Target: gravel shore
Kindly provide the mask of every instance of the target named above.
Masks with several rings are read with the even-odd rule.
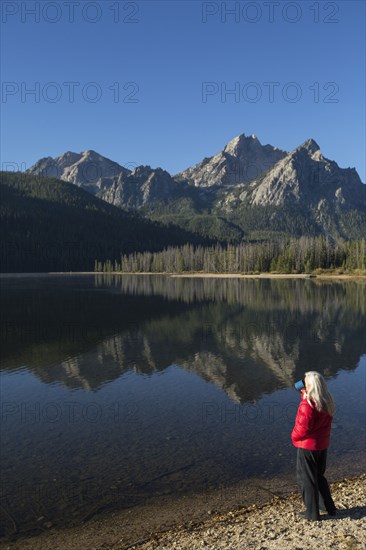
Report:
[[[242,550],[252,549],[261,550],[289,549],[294,550],[319,548],[324,549],[354,550],[366,548],[366,473],[358,478],[345,480],[331,484],[332,493],[338,510],[336,517],[331,517],[326,514],[322,514],[321,520],[311,522],[298,517],[298,512],[304,509],[299,495],[295,494],[283,499],[277,498],[270,503],[260,507],[254,506],[212,518],[203,524],[169,532],[153,537],[148,541],[130,546],[129,549],[142,550],[169,550],[173,549],[186,550],[207,548],[211,550],[223,549]],[[127,550],[126,546],[115,546],[116,549]]]
[[[311,522],[298,517],[298,512],[304,509],[299,495],[294,492],[286,496],[275,496],[271,501],[261,505],[255,504],[220,514],[213,512],[203,521],[188,521],[182,516],[181,522],[163,531],[153,530],[142,538],[136,537],[126,542],[126,517],[119,513],[103,518],[95,519],[77,527],[53,530],[38,535],[0,543],[0,550],[173,550],[191,550],[207,548],[209,550],[284,550],[322,550],[326,549],[339,550],[366,550],[366,473],[354,478],[348,478],[330,484],[333,498],[338,510],[336,517],[330,517],[325,513],[319,521]],[[149,523],[149,518],[146,512],[145,523]]]

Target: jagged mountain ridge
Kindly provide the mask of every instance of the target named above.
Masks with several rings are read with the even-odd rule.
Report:
[[[266,173],[261,178],[252,180],[248,185],[239,184],[236,188],[232,187],[226,195],[226,204],[232,202],[245,203],[251,206],[275,206],[292,205],[296,203],[303,203],[307,206],[318,205],[319,201],[326,200],[334,206],[348,205],[354,207],[360,206],[365,199],[365,192],[366,188],[362,183],[357,172],[354,168],[341,169],[336,162],[328,160],[323,156],[317,143],[313,140],[309,139],[278,162]]]
[[[50,157],[44,157],[27,170],[28,173],[53,177],[76,185],[96,195],[102,189],[111,185],[114,179],[120,175],[128,175],[131,171],[124,167],[92,150],[88,150],[80,153],[76,153],[69,151],[55,158]]]
[[[59,177],[75,184],[116,206],[124,208],[141,210],[143,214],[165,221],[171,221],[214,238],[218,237],[223,226],[240,239],[244,236],[256,238],[257,231],[279,231],[291,234],[322,234],[346,237],[360,236],[366,227],[366,189],[354,168],[340,168],[337,163],[323,157],[318,144],[311,138],[289,153],[270,145],[262,145],[256,136],[246,136],[241,134],[229,142],[221,152],[173,176],[161,168],[154,169],[149,166],[138,166],[132,171],[92,151],[77,154],[69,152],[54,159],[46,157],[29,169],[30,173],[44,174],[57,169]],[[296,211],[301,212],[301,226],[296,230],[293,219]],[[254,216],[256,220],[255,224],[247,221]],[[94,173],[96,178],[85,177]]]
[[[319,147],[315,141],[310,139],[301,146],[297,148],[281,161],[276,164],[264,177],[262,181],[254,187],[252,198],[252,204],[284,204],[287,199],[298,201],[306,199],[307,204],[318,202],[328,195],[331,202],[341,205],[347,203],[356,207],[358,200],[362,200],[362,193],[366,189],[361,187],[362,183],[355,169],[341,169],[336,162],[326,159],[322,154]]]
[[[186,186],[180,184],[175,180],[171,176],[168,172],[160,168],[153,169],[149,166],[139,166],[129,173],[122,172],[112,181],[111,185],[99,191],[98,196],[104,200],[116,206],[135,209],[161,201],[166,203],[170,200],[184,196]]]
[[[208,158],[176,175],[175,178],[180,181],[187,181],[191,184],[200,187],[209,187],[213,185],[227,185],[247,182],[260,177],[271,169],[276,163],[287,155],[288,153],[270,145],[262,146],[255,134],[248,137],[244,134],[240,134],[226,145],[223,150],[213,156]]]

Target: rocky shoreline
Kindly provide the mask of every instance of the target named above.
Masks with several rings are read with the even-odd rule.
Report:
[[[168,525],[164,530],[157,528],[126,540],[126,514],[116,513],[90,521],[82,525],[58,530],[50,530],[33,537],[29,536],[13,541],[3,541],[0,545],[1,550],[52,550],[56,548],[62,550],[192,550],[205,548],[215,550],[245,550],[249,549],[262,550],[308,550],[316,545],[319,549],[366,550],[366,473],[357,477],[349,478],[331,483],[332,494],[338,510],[335,518],[323,513],[321,521],[311,522],[304,520],[297,515],[304,508],[298,492],[293,492],[283,495],[275,494],[271,500],[261,504],[253,504],[222,513],[210,512],[201,520],[189,519],[189,501],[187,511],[173,527]],[[147,508],[138,520],[149,524],[149,511]],[[161,525],[165,510],[161,509],[160,521]],[[170,511],[174,513],[174,503],[170,503]]]
[[[337,506],[337,517],[331,517],[324,513],[319,521],[308,521],[299,517],[298,512],[304,508],[298,494],[292,494],[285,498],[274,498],[271,502],[260,507],[253,505],[248,508],[215,517],[201,525],[183,528],[157,535],[149,540],[129,546],[115,546],[115,550],[127,550],[127,548],[138,550],[166,550],[170,549],[185,550],[207,548],[214,550],[223,549],[237,550],[252,549],[261,550],[304,549],[313,548],[315,543],[321,549],[357,550],[366,548],[366,473],[357,478],[344,480],[331,484],[332,494]]]

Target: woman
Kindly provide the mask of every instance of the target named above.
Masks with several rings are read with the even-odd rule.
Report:
[[[310,371],[305,374],[304,383],[306,388],[301,390],[302,399],[298,409],[294,428],[291,435],[292,441],[297,450],[297,478],[300,491],[306,508],[305,512],[299,514],[303,519],[314,520],[320,520],[319,510],[327,511],[329,515],[336,515],[336,509],[330,491],[328,483],[324,475],[326,467],[327,450],[329,446],[331,426],[335,409],[334,401],[327,388],[325,380],[321,374],[315,371]]]

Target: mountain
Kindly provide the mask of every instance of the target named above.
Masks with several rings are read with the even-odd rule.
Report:
[[[128,212],[109,204],[72,184],[48,177],[39,177],[31,174],[0,172],[0,228],[2,236],[0,254],[1,272],[82,271],[93,271],[95,259],[103,260],[119,261],[122,253],[147,250],[160,250],[169,245],[182,245],[188,242],[208,244],[208,241],[174,225],[167,226],[141,217],[136,211]]]
[[[184,181],[178,181],[167,172],[160,168],[153,169],[149,166],[139,166],[131,171],[92,151],[81,153],[68,152],[55,158],[49,157],[43,158],[25,172],[36,176],[53,175],[78,186],[111,204],[126,209],[138,211],[143,215],[170,226],[177,225],[192,234],[196,233],[206,239],[223,241],[240,239],[242,232],[220,216],[217,217],[209,213],[210,205],[210,197],[206,190],[197,188]]]
[[[334,206],[355,207],[360,206],[365,199],[365,189],[355,169],[342,169],[334,162],[327,159],[323,156],[315,140],[309,139],[279,162],[260,180],[256,180],[250,198],[251,204],[262,205],[270,204],[275,205],[282,205],[302,202],[307,205],[317,205],[322,201],[327,200]]]
[[[225,213],[227,218],[240,225],[245,233],[254,229],[258,231],[279,231],[296,235],[307,234],[318,235],[323,234],[328,237],[359,238],[363,237],[366,231],[366,187],[361,181],[355,168],[342,169],[333,161],[328,160],[323,156],[317,143],[310,138],[274,165],[269,171],[260,178],[228,188],[224,192],[220,191],[215,202],[216,212]],[[257,218],[254,224],[249,221],[254,218],[254,212]]]
[[[311,138],[289,153],[270,145],[262,145],[256,136],[246,136],[241,134],[225,145],[222,151],[173,176],[161,168],[139,166],[131,171],[92,151],[77,154],[69,152],[54,159],[46,157],[29,169],[29,173],[40,174],[55,170],[64,179],[84,188],[98,197],[116,206],[139,211],[143,216],[165,223],[174,223],[189,231],[210,239],[233,242],[244,240],[264,240],[282,237],[308,235],[314,236],[322,234],[334,238],[362,238],[366,231],[366,189],[354,168],[340,168],[337,163],[323,157],[318,144]],[[95,174],[94,181],[85,174]]]
[[[199,201],[199,194],[190,188],[189,184],[180,183],[167,172],[160,168],[153,169],[149,166],[139,166],[131,170],[123,167],[117,163],[93,151],[88,151],[77,153],[69,151],[55,158],[49,157],[42,158],[25,172],[37,176],[51,176],[72,183],[93,194],[113,205],[129,209],[144,209],[145,213],[155,209],[161,204],[170,206],[170,211],[174,201],[194,202],[193,210],[195,210]]]
[[[41,159],[29,169],[26,172],[34,175],[54,177],[58,179],[72,183],[94,194],[112,183],[113,179],[121,174],[126,175],[131,172],[117,163],[91,150],[78,153],[69,151],[55,158],[47,157]]]
[[[209,187],[213,185],[225,185],[241,183],[256,179],[266,173],[279,161],[286,156],[286,152],[269,145],[262,146],[260,142],[255,135],[247,137],[243,133],[228,143],[223,150],[211,157],[205,159],[196,165],[185,170],[174,177],[179,181],[186,181],[193,185],[200,187]]]
[[[131,172],[122,172],[113,181],[110,186],[105,188],[98,193],[99,197],[108,202],[117,206],[137,209],[145,206],[150,207],[157,204],[163,203],[165,204],[178,198],[184,198],[186,191],[185,186],[180,184],[171,177],[170,174],[161,168],[153,169],[149,166],[138,166]]]

